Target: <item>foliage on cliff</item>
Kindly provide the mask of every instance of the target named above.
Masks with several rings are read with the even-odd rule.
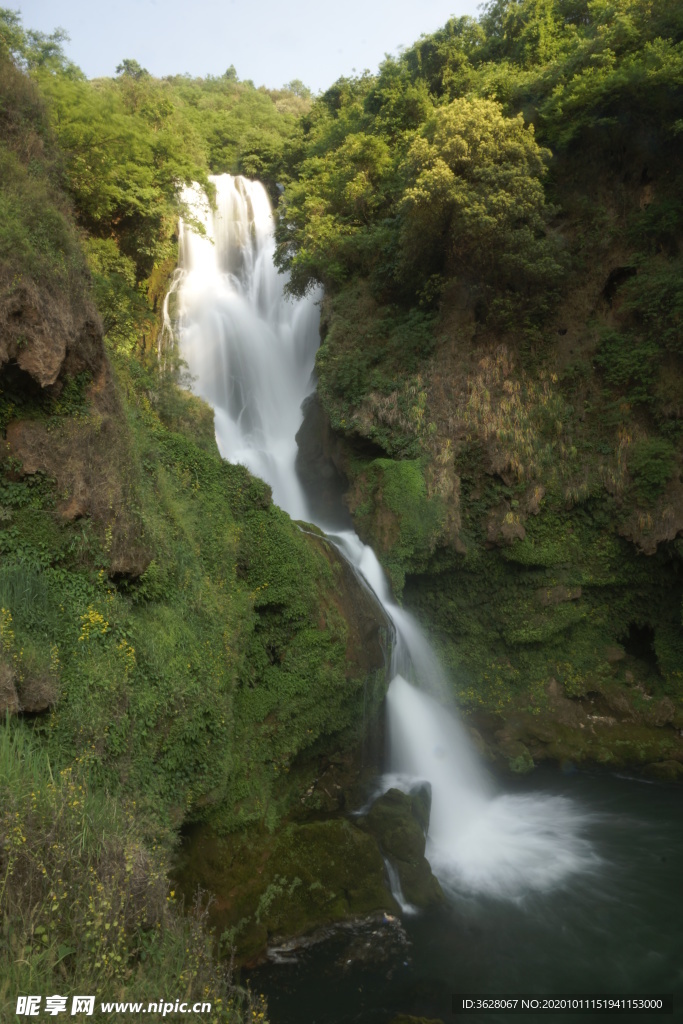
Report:
[[[183,210],[180,187],[197,181],[208,189],[208,173],[232,172],[261,177],[273,190],[282,176],[284,145],[293,145],[299,134],[298,118],[310,103],[300,82],[279,90],[256,89],[252,82],[240,82],[231,67],[222,78],[193,79],[181,76],[158,80],[133,60],[123,60],[116,78],[90,81],[65,56],[61,31],[48,35],[23,29],[17,13],[0,11],[0,84],[5,137],[0,154],[3,165],[3,219],[0,254],[15,270],[30,271],[36,280],[62,284],[66,276],[82,278],[83,255],[68,217],[68,206],[85,233],[84,246],[96,299],[111,346],[130,353],[142,343],[149,349],[155,347],[160,302],[177,259],[177,221]]]
[[[134,801],[115,802],[92,783],[83,758],[58,771],[43,746],[21,729],[8,724],[0,733],[0,785],[3,795],[0,824],[3,841],[2,862],[0,956],[0,1004],[7,1019],[14,1015],[18,993],[86,992],[106,1000],[158,1003],[161,992],[174,1001],[179,996],[190,1003],[211,1003],[211,1013],[197,1014],[198,1019],[237,1024],[265,1020],[263,1001],[233,983],[229,968],[216,958],[206,920],[206,908],[197,901],[188,920],[183,916],[166,876],[168,856],[161,843],[151,844]]]
[[[348,500],[360,532],[376,546],[396,588],[431,622],[462,699],[470,708],[504,717],[526,708],[538,715],[548,704],[548,681],[560,680],[572,700],[601,692],[604,729],[614,720],[615,693],[626,694],[631,723],[644,722],[639,693],[672,701],[660,724],[679,722],[683,655],[680,533],[683,529],[683,361],[681,315],[683,24],[680,5],[665,0],[492,0],[478,21],[460,17],[382,65],[378,74],[340,80],[318,98],[303,121],[304,141],[293,154],[293,178],[280,205],[278,258],[297,294],[319,281],[326,287],[318,390],[333,426],[346,443],[336,455],[350,481]],[[583,757],[657,759],[655,749],[617,735]],[[391,481],[408,479],[399,502]]]
[[[3,288],[25,276],[40,283],[42,288],[53,295],[61,292],[82,293],[85,287],[85,262],[76,232],[69,216],[69,207],[58,187],[59,154],[48,126],[45,105],[38,89],[14,64],[3,51],[0,35],[0,172],[2,184],[0,195],[0,270]]]

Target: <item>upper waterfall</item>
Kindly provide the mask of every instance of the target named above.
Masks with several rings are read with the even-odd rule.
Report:
[[[214,408],[217,443],[223,458],[242,463],[272,486],[274,500],[295,519],[310,518],[309,509],[295,470],[297,449],[295,437],[302,420],[301,404],[314,387],[312,374],[317,347],[319,314],[315,298],[286,301],[283,292],[285,281],[274,266],[273,216],[268,196],[262,184],[223,174],[212,179],[216,187],[216,206],[213,211],[198,188],[186,191],[184,198],[206,233],[202,236],[181,222],[180,261],[183,279],[179,294],[182,354],[195,381],[194,390]]]

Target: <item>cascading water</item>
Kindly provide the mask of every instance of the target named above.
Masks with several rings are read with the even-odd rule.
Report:
[[[301,403],[314,386],[310,376],[318,343],[318,312],[314,302],[285,303],[280,278],[273,264],[273,219],[267,195],[261,184],[225,175],[215,179],[217,190],[217,211],[212,212],[197,190],[185,195],[196,217],[205,226],[205,237],[181,224],[180,250],[182,274],[179,287],[181,351],[195,380],[195,391],[214,407],[217,443],[221,454],[230,461],[242,463],[272,486],[274,501],[296,519],[307,518],[309,509],[295,470],[297,448],[295,436],[302,420]]]
[[[195,380],[194,389],[214,407],[219,452],[228,460],[242,463],[272,486],[274,500],[295,519],[315,520],[295,468],[297,449],[295,437],[302,422],[302,403],[314,389],[314,360],[319,341],[316,296],[288,302],[283,293],[284,280],[274,267],[273,217],[266,192],[259,183],[224,175],[214,178],[218,202],[213,212],[197,189],[184,196],[207,235],[181,224],[181,270],[173,286],[178,290],[180,350]],[[375,553],[350,530],[335,531],[333,524],[318,522],[376,595],[394,625],[396,636],[387,702],[391,751],[390,770],[382,779],[382,790],[394,785],[407,791],[426,779],[431,784],[432,802],[427,854],[441,885],[453,892],[481,892],[515,898],[532,889],[543,890],[557,885],[573,873],[594,869],[599,860],[582,834],[590,821],[572,801],[558,797],[495,794],[454,711],[449,710],[447,688],[438,659],[414,620],[395,603]]]

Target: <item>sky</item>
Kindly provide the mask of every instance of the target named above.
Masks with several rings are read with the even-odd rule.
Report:
[[[396,54],[401,46],[408,46],[425,33],[434,32],[452,16],[477,15],[478,0],[319,0],[315,5],[309,0],[116,0],[112,3],[73,0],[7,0],[7,6],[20,12],[24,27],[49,33],[59,26],[67,31],[71,41],[65,45],[66,54],[90,77],[111,76],[124,58],[135,59],[154,76],[188,73],[193,76],[221,75],[232,63],[240,79],[252,79],[255,85],[277,88],[294,79],[301,79],[314,93],[329,87],[339,76],[376,69],[386,53]]]

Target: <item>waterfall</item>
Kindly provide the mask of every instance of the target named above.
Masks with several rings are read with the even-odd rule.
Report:
[[[271,485],[274,500],[295,519],[315,521],[295,468],[297,449],[295,436],[303,420],[302,404],[315,388],[314,361],[319,342],[317,296],[286,301],[283,291],[285,280],[274,267],[273,214],[262,184],[223,174],[213,179],[217,194],[216,210],[211,210],[199,189],[188,190],[184,197],[205,235],[181,223],[180,269],[172,287],[178,292],[180,349],[194,379],[193,389],[214,407],[218,448],[225,459],[243,464]],[[570,800],[538,794],[519,796],[495,793],[449,700],[447,683],[437,657],[414,619],[395,602],[376,555],[352,530],[334,531],[329,523],[317,522],[372,589],[394,625],[396,636],[387,705],[391,752],[389,767],[379,791],[395,786],[407,791],[426,779],[431,785],[432,807],[426,854],[443,887],[452,893],[477,892],[515,899],[530,890],[544,890],[562,883],[575,872],[594,869],[600,861],[583,835],[590,821]]]
[[[271,485],[274,501],[296,519],[309,519],[307,503],[295,470],[297,448],[295,436],[302,420],[301,403],[314,387],[312,372],[318,343],[318,310],[314,301],[284,302],[282,282],[274,266],[273,218],[268,197],[261,184],[226,175],[214,179],[217,190],[217,208],[213,213],[196,189],[184,195],[197,220],[204,225],[205,237],[181,223],[180,246],[181,282],[179,290],[181,352],[195,381],[194,390],[214,408],[218,448],[225,459],[243,464]]]
[[[406,900],[401,887],[400,878],[397,870],[390,860],[385,855],[384,862],[391,892],[403,915],[413,915],[417,913],[417,908],[412,904]]]

